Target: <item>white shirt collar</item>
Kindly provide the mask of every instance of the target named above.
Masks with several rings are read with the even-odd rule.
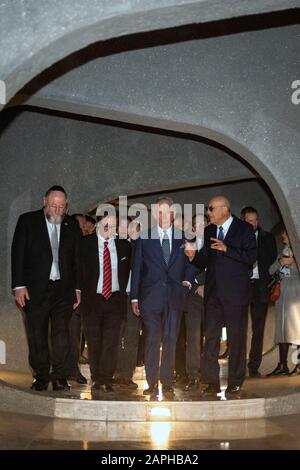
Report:
[[[158,233],[160,238],[163,238],[164,236],[164,232],[166,231],[169,238],[169,240],[172,236],[172,230],[173,226],[172,225],[167,229],[166,230],[162,229],[158,224],[157,227]]]
[[[100,241],[104,243],[105,241],[106,243],[106,241],[110,243],[112,241],[116,238],[113,237],[108,239],[104,239],[101,235],[97,233],[97,236]]]
[[[221,226],[223,227],[223,231],[226,232],[229,228],[233,220],[233,216],[230,216],[223,224],[219,225],[218,226],[218,230]]]

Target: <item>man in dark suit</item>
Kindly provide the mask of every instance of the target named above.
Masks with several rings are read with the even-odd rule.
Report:
[[[146,331],[145,348],[145,362],[146,376],[149,388],[145,390],[144,394],[156,395],[158,389],[158,380],[161,380],[163,393],[173,395],[172,383],[175,363],[176,344],[183,306],[186,296],[193,281],[195,271],[188,261],[184,254],[184,233],[173,226],[174,215],[173,202],[169,197],[161,197],[156,202],[155,217],[157,221],[156,225],[146,233],[143,233],[136,243],[132,271],[131,294],[132,308],[135,315],[141,314]],[[160,365],[160,348],[162,344],[162,350],[161,363]]]
[[[119,337],[122,321],[126,314],[127,296],[126,291],[131,265],[131,244],[125,239],[116,239],[117,225],[116,215],[106,213],[98,218],[96,233],[84,237],[82,241],[82,259],[83,277],[82,300],[82,315],[84,330],[87,341],[92,382],[92,389],[107,392],[112,392],[112,378],[116,369]]]
[[[260,377],[259,368],[262,360],[263,342],[265,322],[268,309],[269,297],[267,286],[270,280],[269,268],[277,258],[277,250],[275,238],[272,234],[263,230],[259,225],[258,213],[255,208],[248,206],[242,209],[241,214],[241,218],[252,225],[255,232],[257,243],[257,260],[253,267],[251,279],[251,286],[250,309],[252,325],[252,336],[251,347],[249,357],[248,368],[250,377]]]
[[[196,254],[196,247],[187,243],[186,252],[196,267],[207,267],[204,292],[205,312],[205,342],[203,368],[203,379],[208,385],[205,392],[211,394],[215,394],[220,392],[218,359],[222,326],[226,326],[230,348],[228,374],[228,384],[226,394],[238,394],[245,377],[246,361],[246,347],[248,308],[250,297],[250,283],[249,268],[256,260],[257,252],[255,235],[251,225],[231,215],[229,201],[223,196],[216,196],[209,203],[208,211],[211,224],[205,229],[204,244],[203,248]]]
[[[21,215],[16,226],[12,246],[12,286],[17,304],[24,308],[29,348],[29,362],[34,372],[35,380],[32,385],[32,389],[45,391],[51,378],[54,390],[70,389],[66,379],[68,374],[67,367],[67,360],[69,351],[68,330],[72,311],[78,307],[81,295],[80,262],[80,231],[77,223],[66,214],[68,201],[65,191],[61,186],[53,186],[45,193],[43,209]],[[49,356],[48,341],[49,321],[51,325],[51,362]],[[48,376],[52,364],[52,377]]]

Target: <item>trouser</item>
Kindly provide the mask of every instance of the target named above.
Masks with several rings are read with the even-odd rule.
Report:
[[[252,332],[251,347],[249,355],[249,360],[248,365],[249,371],[257,372],[261,364],[262,358],[263,346],[264,332],[266,317],[268,309],[268,303],[261,301],[260,286],[260,280],[251,280],[251,294],[250,311],[252,327]]]
[[[146,379],[150,387],[156,384],[159,379],[163,385],[168,386],[172,385],[175,362],[176,344],[181,320],[182,312],[165,308],[165,310],[148,310],[143,313],[143,319],[145,327],[146,336],[145,341],[145,363]],[[160,347],[162,346],[161,362],[160,359]]]
[[[124,311],[122,303],[124,299],[120,292],[114,292],[110,298],[106,300],[101,294],[97,294],[93,308],[83,311],[83,318],[84,330],[87,341],[90,367],[92,381],[101,384],[107,384],[111,383],[113,375],[116,369],[117,363],[118,345],[122,320]]]
[[[70,351],[69,346],[69,324],[73,311],[72,307],[71,296],[66,294],[61,281],[57,281],[49,284],[43,299],[36,304],[33,297],[26,304],[25,309],[25,318],[29,349],[29,363],[34,372],[34,376],[39,379],[48,380],[51,367],[52,367],[51,379],[55,379],[66,378],[68,374],[68,363]],[[49,351],[49,326],[51,326],[51,359]]]
[[[246,360],[247,327],[248,317],[248,305],[235,305],[228,302],[224,303],[217,297],[210,296],[207,301],[205,307],[205,340],[203,370],[203,377],[205,382],[209,384],[219,384],[219,365],[218,360],[222,327],[226,325],[228,340],[230,346],[230,350],[228,368],[228,386],[241,386],[245,378]]]
[[[118,352],[118,359],[116,373],[127,379],[132,379],[133,373],[136,367],[137,361],[137,357],[141,324],[141,319],[132,313],[131,302],[128,296],[127,301],[127,314],[126,318],[122,321],[120,336]]]

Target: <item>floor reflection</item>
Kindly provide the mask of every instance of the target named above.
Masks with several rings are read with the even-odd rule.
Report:
[[[0,412],[0,449],[67,449],[72,450],[79,449],[88,450],[92,449],[125,450],[131,449],[135,450],[214,449],[220,450],[237,449],[300,449],[299,423],[300,415],[287,416],[278,418],[206,422],[111,422],[81,421],[36,417]]]

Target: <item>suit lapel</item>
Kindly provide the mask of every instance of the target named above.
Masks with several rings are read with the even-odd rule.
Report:
[[[49,253],[52,258],[52,252],[51,247],[48,230],[43,208],[40,213],[40,225],[39,223],[40,235],[42,244],[44,244],[46,249]]]
[[[159,235],[158,232],[157,226],[153,226],[150,233],[150,238],[153,248],[153,255],[157,254],[156,255],[158,256],[156,256],[160,263],[166,268],[167,268],[167,266],[164,260],[162,248]]]
[[[117,255],[118,269],[118,276],[119,286],[120,284],[120,275],[121,271],[120,266],[120,261],[122,257],[122,247],[120,243],[119,239],[115,238],[115,243]]]
[[[98,242],[98,237],[96,233],[96,231],[93,235],[92,241],[91,258],[91,264],[96,273],[97,283],[100,275],[99,247]]]
[[[224,239],[224,243],[226,244],[226,242],[232,238],[235,233],[237,229],[236,219],[237,218],[233,217],[233,220],[226,235]]]
[[[174,262],[178,253],[178,251],[183,244],[183,237],[179,230],[175,230],[174,225],[172,228],[172,248],[168,266],[170,267]],[[176,234],[176,238],[175,236]]]

